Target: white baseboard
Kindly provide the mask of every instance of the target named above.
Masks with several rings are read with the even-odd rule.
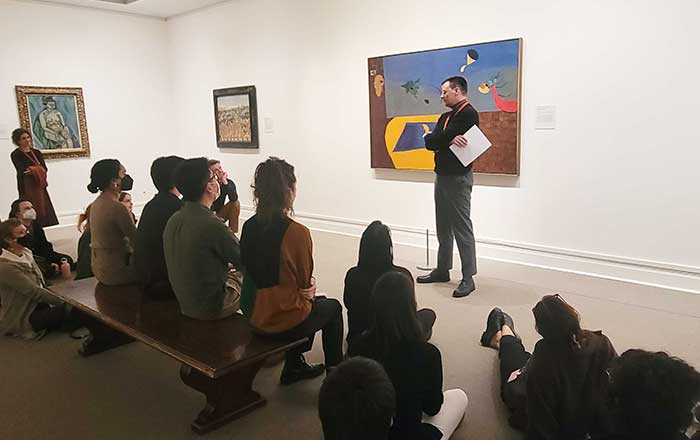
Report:
[[[636,259],[526,243],[510,242],[492,238],[476,237],[478,258],[560,271],[681,291],[700,294],[700,267],[679,265],[671,263]],[[294,217],[313,230],[359,237],[370,221],[296,212]],[[412,227],[388,224],[392,231],[394,245],[425,249],[426,245],[426,230]],[[435,231],[429,230],[428,236],[431,252],[431,260],[435,262],[437,245]],[[242,206],[242,217],[246,218],[253,214],[253,206]]]
[[[477,237],[477,254],[480,259],[491,260],[547,269],[682,291],[691,293],[700,294],[700,267],[679,265],[671,263],[636,259],[526,243],[520,243],[482,237]],[[362,234],[369,221],[297,212],[294,217],[313,230],[358,237]],[[388,224],[392,231],[394,245],[411,247],[413,251],[426,248],[426,230],[407,226]],[[58,216],[62,224],[50,228],[49,236],[61,236],[67,233],[74,234],[75,227],[80,211],[62,213]],[[428,240],[431,251],[430,257],[433,262],[436,258],[437,240],[434,231],[430,230],[428,234]],[[243,205],[241,215],[242,219],[250,217],[254,212],[253,207]],[[138,216],[144,204],[139,202],[134,209]]]

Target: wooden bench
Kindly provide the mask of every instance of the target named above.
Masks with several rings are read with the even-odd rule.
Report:
[[[206,396],[207,404],[190,426],[198,435],[211,431],[265,404],[265,399],[251,387],[257,373],[269,357],[282,355],[284,351],[308,341],[304,339],[289,343],[273,341],[253,335],[244,317],[237,314],[218,321],[199,321],[181,315],[176,301],[149,301],[138,286],[104,286],[91,278],[52,286],[51,290],[57,297],[88,315],[86,324],[93,336],[84,342],[80,354],[87,356],[137,340],[181,362],[180,376],[183,382]]]

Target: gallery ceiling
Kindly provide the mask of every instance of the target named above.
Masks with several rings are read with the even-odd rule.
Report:
[[[161,18],[165,19],[216,4],[225,2],[229,0],[33,0],[37,3],[54,3],[63,4],[122,12]]]

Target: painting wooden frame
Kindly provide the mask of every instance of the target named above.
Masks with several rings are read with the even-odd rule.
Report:
[[[68,87],[16,86],[15,90],[19,116],[20,126],[31,133],[34,148],[40,150],[46,159],[90,157],[90,149],[82,88]]]
[[[259,148],[258,125],[256,95],[256,86],[237,87],[213,90],[214,110],[216,133],[216,140],[218,148]]]
[[[421,135],[432,130],[441,113],[449,111],[440,101],[440,88],[442,80],[454,76],[463,76],[469,84],[467,99],[479,113],[481,129],[494,145],[473,163],[474,173],[515,176],[520,174],[521,111],[522,97],[522,38],[508,39],[368,58],[368,75],[370,130],[370,155],[372,168],[380,168],[427,171],[434,169],[433,153],[425,149]]]

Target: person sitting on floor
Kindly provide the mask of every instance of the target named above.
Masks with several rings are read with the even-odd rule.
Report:
[[[228,173],[223,169],[220,161],[212,158],[209,162],[209,166],[216,176],[221,188],[221,195],[212,205],[212,210],[221,218],[228,223],[231,230],[236,234],[239,228],[240,204],[235,183],[228,178]],[[228,197],[228,202],[225,201]]]
[[[87,188],[93,194],[99,191],[100,195],[91,204],[89,221],[91,234],[91,265],[93,273],[99,282],[106,285],[121,285],[132,284],[137,280],[131,257],[136,230],[132,217],[125,206],[118,201],[121,191],[132,190],[133,180],[126,172],[126,168],[116,159],[104,159],[95,163],[91,170],[90,183]]]
[[[81,235],[78,242],[76,269],[75,280],[79,280],[93,277],[91,265],[91,235],[89,222],[90,210],[90,206],[89,204],[84,213],[80,214],[77,225],[77,228]]]
[[[10,212],[7,218],[16,218],[24,225],[27,230],[27,234],[20,240],[20,244],[32,251],[34,259],[45,277],[49,279],[59,276],[64,272],[70,272],[74,267],[73,259],[68,255],[56,252],[53,247],[52,243],[48,241],[43,227],[36,221],[37,213],[30,201],[26,199],[19,199],[12,202]],[[68,267],[60,267],[66,265],[67,263]]]
[[[12,218],[0,223],[0,242],[2,249],[0,256],[0,311],[0,334],[8,334],[28,339],[37,339],[43,336],[46,332],[59,328],[63,322],[66,315],[66,306],[46,290],[46,286],[42,273],[33,258],[31,250],[23,246],[19,241],[28,234],[26,228],[18,219]]]
[[[481,338],[481,344],[499,351],[500,365],[501,397],[511,412],[509,421],[514,428],[526,431],[527,440],[552,439],[583,440],[590,436],[608,433],[610,429],[609,413],[606,408],[607,371],[616,357],[615,349],[609,339],[599,331],[583,330],[580,326],[580,318],[578,312],[558,295],[546,295],[533,309],[537,331],[543,337],[536,345],[532,355],[526,352],[521,340],[516,334],[512,318],[496,307],[489,315],[486,329]]]
[[[236,237],[211,210],[211,205],[220,195],[219,184],[215,176],[208,166],[208,160],[204,157],[185,160],[175,171],[175,185],[183,197],[184,204],[180,210],[171,216],[166,225],[163,235],[164,253],[168,277],[183,315],[200,320],[215,320],[235,314],[239,309],[241,275],[237,270],[241,265],[240,247]]]
[[[133,203],[131,194],[123,191],[119,194],[118,201],[126,207],[132,218],[134,224],[137,224],[137,219],[133,211]]]
[[[381,365],[373,360],[361,357],[354,357],[343,362],[326,378],[321,388],[318,400],[318,411],[323,430],[324,440],[387,440],[392,418],[396,410],[395,391],[390,379]]]
[[[417,317],[414,282],[409,276],[399,272],[388,272],[377,280],[372,295],[372,307],[374,318],[371,329],[353,341],[348,350],[348,356],[362,356],[374,359],[383,365],[395,388],[397,401],[397,409],[391,430],[390,439],[449,439],[465,415],[468,402],[466,393],[459,388],[443,392],[443,376],[441,354],[438,348],[425,341],[424,332]]]
[[[695,369],[680,359],[672,357],[662,351],[656,353],[633,349],[625,352],[617,360],[610,372],[610,405],[615,427],[615,434],[604,438],[608,440],[688,440],[684,433],[693,420],[693,409],[700,399],[700,373]]]
[[[163,233],[168,221],[181,207],[180,193],[175,186],[174,175],[176,168],[186,160],[177,156],[170,156],[157,158],[152,164],[150,174],[158,193],[144,206],[137,229],[134,254],[134,264],[145,291],[148,295],[154,298],[174,298],[174,293],[169,280],[163,247]]]
[[[303,353],[311,350],[315,333],[322,329],[322,341],[326,368],[336,367],[342,360],[343,319],[341,304],[336,300],[316,295],[316,286],[313,274],[312,238],[308,228],[290,218],[297,191],[294,167],[283,160],[272,157],[257,166],[253,184],[256,213],[243,225],[241,241],[242,258],[245,271],[242,308],[255,332],[279,340],[292,342],[308,337],[308,342],[287,351],[285,364],[281,376],[281,384],[287,385],[303,379],[313,378],[324,373],[324,364],[310,365],[306,363]]]
[[[373,221],[364,231],[360,240],[358,264],[347,272],[345,279],[345,285],[343,299],[347,311],[348,321],[348,332],[347,339],[348,343],[370,328],[372,312],[370,308],[372,290],[378,278],[387,272],[394,271],[404,273],[413,280],[411,273],[405,268],[393,264],[393,245],[389,228],[379,221]],[[435,312],[430,309],[421,309],[416,313],[425,333],[425,340],[429,340],[432,333],[432,328],[436,318]]]

